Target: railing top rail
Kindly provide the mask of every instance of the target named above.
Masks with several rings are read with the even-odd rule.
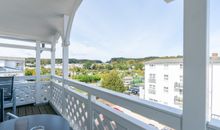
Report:
[[[15,80],[22,80],[20,79],[27,80],[36,79],[36,76],[15,76]],[[49,75],[43,75],[42,74],[41,79],[51,78],[51,76]]]
[[[220,130],[220,121],[215,119],[213,119],[207,124],[208,130]]]
[[[35,76],[15,76],[15,80],[23,80],[21,79],[25,80],[34,79],[37,77]]]
[[[155,109],[159,109],[161,111],[166,111],[166,113],[170,113],[170,114],[179,118],[181,117],[182,113],[182,111],[178,109],[171,107],[160,104],[145,100],[140,99],[136,97],[132,97],[131,99],[131,96],[121,93],[120,93],[110,90],[99,87],[98,87],[84,83],[77,81],[69,79],[64,79],[65,83],[71,83],[77,86],[73,86],[75,87],[82,90],[90,93],[96,95],[100,95],[101,97],[99,98],[102,98],[102,95],[105,94],[111,95],[117,98],[122,98],[130,102],[131,103],[140,104],[138,105],[149,106],[147,107],[157,110]],[[101,95],[97,93],[99,93],[104,93]]]

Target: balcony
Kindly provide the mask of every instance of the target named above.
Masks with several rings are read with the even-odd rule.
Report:
[[[150,78],[148,79],[149,83],[156,83],[156,79],[154,78]]]
[[[15,84],[16,102],[18,109],[23,106],[31,104],[42,104],[49,103],[52,108],[59,114],[63,116],[70,124],[73,129],[79,130],[90,129],[92,124],[93,129],[106,129],[104,128],[112,129],[119,128],[117,129],[148,130],[154,130],[154,128],[144,123],[137,119],[115,109],[107,105],[98,99],[103,99],[107,101],[120,106],[128,109],[145,117],[149,117],[174,128],[179,129],[181,120],[181,111],[176,109],[171,108],[136,98],[130,98],[130,96],[101,88],[76,81],[67,79],[63,81],[62,77],[54,76],[41,76],[41,79],[39,83],[36,82],[36,76],[15,77]],[[13,104],[6,104],[9,109]]]
[[[184,62],[183,110],[176,109],[171,107],[143,100],[120,93],[115,92],[105,89],[68,79],[68,64],[71,28],[75,13],[82,0],[54,1],[49,0],[46,2],[40,0],[33,4],[32,1],[22,1],[18,4],[12,4],[10,0],[0,3],[0,37],[4,38],[30,42],[30,45],[25,44],[21,45],[17,45],[4,43],[0,43],[0,47],[6,47],[31,50],[36,52],[36,76],[15,77],[15,88],[17,107],[21,107],[25,105],[34,104],[49,104],[57,113],[65,118],[73,129],[80,130],[104,130],[108,129],[129,130],[156,130],[152,126],[135,117],[117,110],[100,101],[103,100],[127,109],[136,114],[149,119],[154,120],[162,124],[177,130],[220,130],[220,121],[217,119],[209,118],[210,113],[207,109],[209,105],[208,98],[208,73],[207,69],[208,63],[208,39],[207,35],[208,25],[208,0],[184,0]],[[40,61],[42,51],[47,51],[51,53],[51,76],[40,76],[40,70],[41,66]],[[55,75],[55,61],[56,45],[59,38],[62,42],[62,73],[63,77],[59,77]],[[13,104],[6,104],[6,108],[10,108]],[[165,0],[169,2],[172,0]],[[29,7],[28,9],[22,7]]]
[[[36,76],[25,76],[23,77],[16,77],[15,87],[17,103],[17,108],[30,104],[42,104],[49,103],[52,108],[59,114],[65,118],[70,123],[71,127],[77,130],[84,130],[92,128],[95,129],[103,129],[107,128],[112,129],[117,128],[121,129],[144,130],[153,130],[154,128],[133,117],[128,115],[113,108],[100,101],[99,99],[103,99],[107,101],[127,109],[144,117],[152,119],[177,130],[181,130],[182,115],[182,111],[177,109],[143,100],[126,95],[83,83],[76,81],[68,79],[62,79],[62,77],[54,76],[41,76],[41,80],[38,84],[36,81]],[[207,126],[210,130],[219,130],[217,117],[216,120],[211,121]],[[7,104],[7,108],[11,106],[11,104]]]

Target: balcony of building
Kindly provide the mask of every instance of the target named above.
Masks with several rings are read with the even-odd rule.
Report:
[[[143,100],[127,95],[73,80],[68,78],[68,60],[70,41],[70,35],[73,19],[76,11],[82,0],[54,1],[50,0],[44,1],[17,1],[1,1],[0,8],[0,34],[1,38],[13,39],[23,41],[28,41],[31,45],[19,45],[0,43],[0,47],[7,47],[21,49],[28,49],[36,52],[36,76],[25,76],[15,77],[15,88],[17,111],[18,115],[23,116],[31,114],[39,114],[43,113],[58,114],[67,120],[72,128],[78,130],[154,130],[156,128],[143,121],[142,118],[136,118],[131,114],[127,114],[117,110],[107,105],[103,101],[109,102],[124,108],[142,117],[150,119],[177,130],[220,130],[220,121],[209,113],[208,106],[209,106],[208,93],[208,44],[208,12],[209,8],[208,4],[209,0],[184,0],[184,57],[183,100],[183,110],[176,109],[171,107]],[[40,70],[41,66],[40,61],[42,51],[46,51],[51,52],[51,75],[47,76],[40,75]],[[55,61],[56,45],[59,38],[62,38],[62,48],[63,52],[62,63],[62,77],[55,76]],[[10,111],[11,104],[5,104],[6,110]],[[171,2],[169,0],[164,1]]]

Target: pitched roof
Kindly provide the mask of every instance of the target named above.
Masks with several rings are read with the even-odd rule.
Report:
[[[165,58],[161,59],[157,59],[146,62],[144,63],[147,64],[160,64],[173,63],[183,63],[183,58],[171,58],[163,59]]]
[[[165,58],[161,59],[157,59],[146,62],[144,63],[147,64],[178,64],[183,63],[183,58]],[[210,62],[216,63],[220,63],[220,57],[216,58],[218,59],[211,59],[210,57]]]
[[[0,60],[7,60],[20,61],[25,61],[25,58],[17,57],[6,57],[0,56]]]

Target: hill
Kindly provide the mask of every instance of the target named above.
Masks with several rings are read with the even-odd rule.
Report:
[[[175,58],[179,58],[183,56],[166,56],[162,57],[150,56],[152,57],[136,58],[128,58],[120,57],[112,58],[108,61],[106,62],[111,64],[124,63],[130,63],[128,62],[136,64],[139,63],[144,63],[144,62],[156,59],[162,59]],[[88,63],[88,62],[92,64],[97,63],[104,63],[100,60],[96,60],[84,59],[80,59],[70,58],[69,61],[70,64],[83,64]],[[26,58],[25,61],[26,64],[30,64],[34,65],[35,63],[35,58]],[[48,64],[50,64],[50,59],[41,59],[41,63],[45,65]],[[56,60],[56,64],[60,64],[62,63],[62,59],[61,58],[57,58]]]
[[[76,63],[75,64],[77,63],[82,64],[89,62],[92,63],[102,63],[102,61],[100,60],[94,60],[84,59],[80,59],[70,58],[69,61],[70,64]],[[35,64],[35,58],[25,58],[25,63],[28,64],[26,63],[31,64]],[[48,64],[50,64],[50,59],[41,59],[41,63],[45,65]],[[62,59],[61,58],[57,58],[56,60],[56,64],[61,64],[62,63]]]
[[[106,63],[116,63],[127,62],[131,61],[138,62],[144,62],[156,59],[164,59],[175,58],[179,58],[183,56],[165,56],[161,57],[151,56],[151,57],[137,58],[127,58],[121,57],[115,58],[111,58],[111,60]]]

